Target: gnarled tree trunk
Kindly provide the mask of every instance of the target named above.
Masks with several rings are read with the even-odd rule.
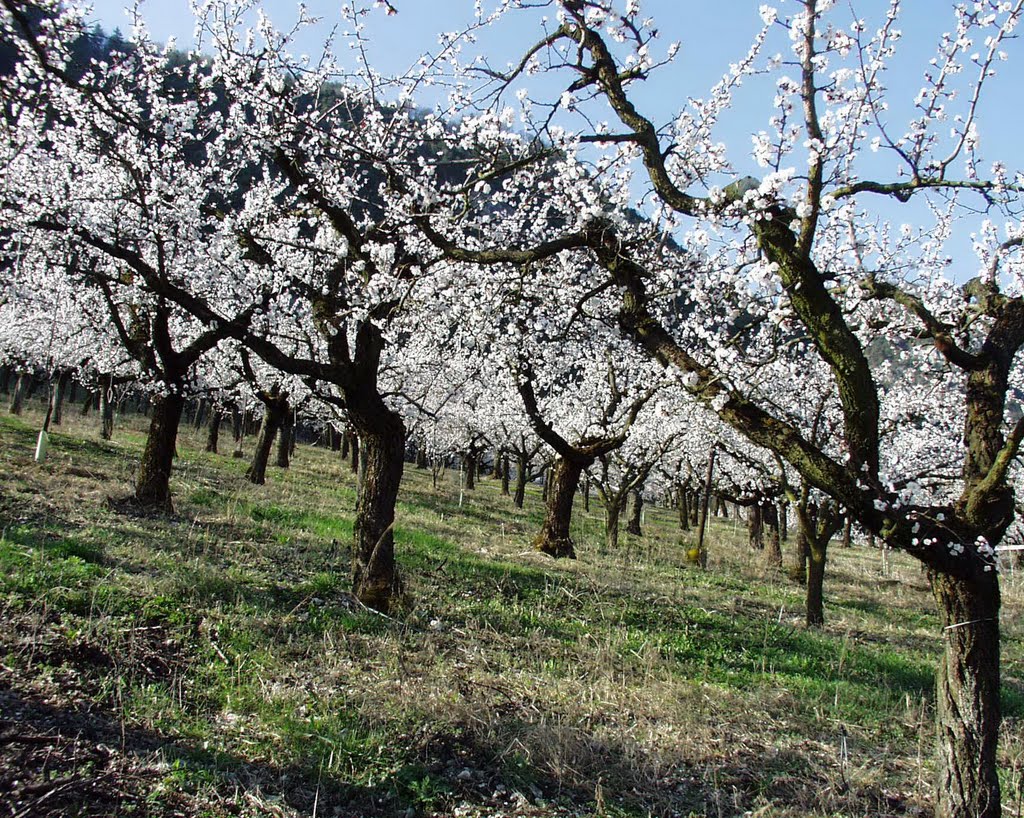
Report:
[[[353,573],[354,593],[362,603],[376,610],[387,611],[393,596],[400,587],[395,562],[393,528],[396,502],[404,466],[405,444],[405,431],[400,417],[380,403],[381,413],[375,417],[360,418],[359,427],[364,469],[358,492],[354,533],[355,541]]]
[[[173,509],[169,484],[175,454],[176,438],[186,400],[179,390],[166,394],[152,396],[151,401],[151,418],[149,430],[139,467],[134,499],[140,506],[169,512]]]
[[[937,674],[937,699],[936,714],[938,734],[936,818],[997,818],[1000,814],[999,786],[996,757],[1000,716],[1000,648],[999,625],[1000,594],[995,570],[979,577],[965,578],[930,572],[931,586],[943,619],[942,639],[944,652]]]
[[[575,549],[570,533],[571,519],[574,499],[582,471],[588,464],[582,461],[566,459],[560,456],[549,470],[546,481],[548,488],[545,519],[541,530],[534,541],[534,548],[555,558],[576,558]]]

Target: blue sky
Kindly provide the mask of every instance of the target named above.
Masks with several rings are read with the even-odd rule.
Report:
[[[635,90],[638,107],[657,123],[670,121],[688,95],[702,98],[733,62],[744,55],[761,24],[758,8],[763,0],[642,0],[643,14],[654,18],[661,33],[660,49],[677,40],[683,46],[675,62]],[[378,7],[365,17],[371,63],[382,73],[401,72],[425,52],[436,50],[438,32],[460,30],[473,15],[473,0],[391,0],[399,13],[390,16]],[[1007,42],[1008,61],[1000,64],[983,100],[980,121],[983,157],[987,160],[1001,159],[1012,171],[1024,169],[1024,41]],[[891,101],[891,122],[902,124],[913,110],[911,104],[939,35],[954,25],[948,2],[941,0],[906,0],[900,27],[904,33],[899,56],[886,75]],[[729,146],[729,154],[740,175],[762,173],[750,157],[751,133],[768,127],[775,82],[754,78],[737,95],[735,108],[722,120],[716,135]],[[540,36],[539,17],[551,9],[518,13],[503,21],[497,30],[481,34],[477,47],[496,66],[517,58]],[[187,0],[145,0],[141,9],[153,35],[162,41],[173,35],[181,48],[191,48],[193,24]],[[131,25],[124,12],[125,0],[93,0],[94,18],[108,31],[118,26],[127,31]],[[869,31],[883,18],[888,0],[843,0],[837,6],[842,19],[849,19],[851,8],[868,22]],[[309,13],[323,18],[322,33],[332,25],[347,28],[339,15],[339,0],[306,0]],[[280,28],[296,19],[296,0],[266,0],[262,8]],[[890,161],[871,158],[871,174],[882,182],[892,177]],[[778,30],[765,51],[787,53],[789,42],[784,31]],[[317,54],[321,32],[298,44],[295,50]],[[969,239],[962,234],[953,240],[956,256],[969,251]],[[775,0],[782,14],[796,7],[791,0]],[[913,221],[914,209],[902,216],[895,207],[893,219]],[[495,0],[484,0],[485,9]]]
[[[701,97],[730,65],[744,54],[760,24],[758,8],[762,0],[642,0],[643,13],[654,18],[661,33],[661,48],[676,40],[683,44],[676,62],[637,91],[641,106],[656,122],[669,121],[686,95]],[[438,32],[459,30],[473,14],[473,0],[393,0],[399,14],[389,15],[377,7],[365,18],[372,62],[383,74],[404,70],[424,52],[436,50]],[[1012,59],[1002,65],[983,103],[982,133],[986,157],[1004,160],[1009,166],[1024,169],[1024,141],[1019,138],[1024,126],[1024,44],[1016,40],[1006,45]],[[903,114],[921,84],[921,73],[939,35],[952,27],[952,17],[944,0],[905,0],[900,59],[886,77],[895,99],[904,100]],[[751,130],[765,128],[773,89],[755,80],[740,94],[734,115],[724,122],[721,136],[735,155],[748,150]],[[518,57],[539,36],[539,12],[514,14],[495,31],[481,35],[478,48],[498,65]],[[158,40],[174,36],[182,48],[192,47],[192,21],[187,0],[144,0],[141,7],[148,25]],[[130,27],[125,0],[93,0],[94,16],[107,30]],[[338,0],[306,0],[310,13],[323,18],[323,32],[340,22]],[[281,27],[296,19],[296,0],[266,0],[262,8]],[[853,0],[847,4],[870,23],[882,19],[888,0]],[[784,52],[789,43],[780,31],[768,52]],[[319,42],[312,36],[297,47],[315,55]],[[795,3],[775,0],[782,13]]]

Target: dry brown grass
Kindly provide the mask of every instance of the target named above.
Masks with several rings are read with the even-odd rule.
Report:
[[[128,493],[143,422],[134,418],[109,446],[97,444],[91,421],[70,417],[45,465],[30,463],[31,432],[18,424],[0,424],[5,559],[4,719],[15,699],[26,712],[50,708],[16,729],[79,759],[106,742],[128,765],[107,791],[118,805],[164,803],[185,814],[312,814],[371,815],[845,816],[930,814],[931,670],[939,650],[938,625],[921,571],[904,556],[833,547],[827,584],[827,626],[817,634],[803,630],[801,590],[779,573],[765,573],[736,520],[714,522],[709,571],[688,567],[672,513],[649,508],[645,537],[615,555],[604,551],[600,507],[576,515],[580,560],[555,563],[528,550],[540,510],[536,493],[521,512],[486,478],[460,501],[454,474],[434,491],[428,474],[408,469],[398,517],[398,543],[410,594],[393,620],[353,608],[345,594],[345,543],[354,498],[351,473],[329,452],[302,447],[289,473],[273,470],[264,488],[245,483],[240,462],[201,454],[199,437],[186,429],[174,485],[177,515],[170,519],[125,518],[103,507],[103,498]],[[1001,751],[1009,815],[1020,806],[1024,748],[1021,714],[1021,572],[1004,577],[1007,719]],[[90,725],[91,744],[68,746],[62,722]]]

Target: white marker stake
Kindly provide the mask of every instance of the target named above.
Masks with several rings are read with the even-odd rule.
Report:
[[[49,438],[48,434],[45,430],[41,430],[37,441],[37,445],[35,453],[35,462],[42,462],[46,459],[49,442]]]

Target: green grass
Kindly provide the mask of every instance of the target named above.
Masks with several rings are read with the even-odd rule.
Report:
[[[353,604],[348,592],[355,490],[353,476],[336,453],[301,446],[291,470],[272,469],[263,488],[244,481],[244,461],[204,453],[199,433],[184,429],[173,484],[176,512],[171,518],[120,517],[104,500],[129,493],[145,420],[132,418],[111,443],[98,441],[88,421],[76,417],[54,435],[47,463],[31,462],[37,418],[0,417],[0,604],[8,622],[1,643],[6,686],[71,716],[88,703],[89,719],[106,724],[144,759],[159,745],[161,762],[132,779],[151,804],[174,798],[186,814],[311,814],[373,815],[526,814],[597,816],[696,815],[848,816],[883,813],[894,796],[907,809],[929,806],[933,673],[939,649],[939,625],[918,568],[897,554],[883,577],[877,551],[832,548],[825,629],[810,632],[801,625],[802,591],[780,574],[764,573],[736,520],[712,522],[709,571],[685,564],[686,535],[670,510],[648,507],[644,538],[624,537],[618,554],[606,551],[600,505],[575,511],[579,561],[553,563],[528,547],[541,516],[540,494],[531,485],[526,508],[517,511],[489,477],[460,499],[456,476],[446,474],[435,490],[428,474],[408,466],[397,512],[396,547],[407,593],[393,616],[383,617]],[[1005,583],[1003,774],[1011,810],[1024,779],[1021,586],[1016,576]]]

